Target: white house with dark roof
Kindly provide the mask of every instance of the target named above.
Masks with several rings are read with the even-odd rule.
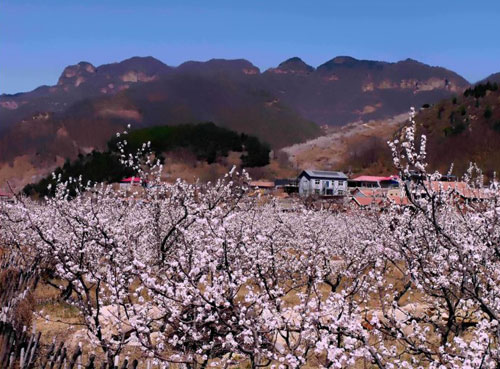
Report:
[[[308,170],[304,170],[297,178],[299,186],[299,194],[302,196],[316,195],[321,196],[343,196],[347,195],[347,181],[348,177],[342,172],[334,171]]]
[[[12,202],[14,199],[14,197],[10,194],[3,192],[0,189],[0,202]]]

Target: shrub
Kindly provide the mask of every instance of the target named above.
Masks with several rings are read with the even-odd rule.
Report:
[[[487,120],[488,119],[492,117],[492,110],[490,106],[487,106],[484,112],[484,116]]]
[[[455,113],[454,111],[450,113],[449,118],[449,122],[452,124],[454,124],[456,120],[455,117]]]
[[[494,130],[500,132],[500,120],[499,120],[495,122],[492,127]]]
[[[464,95],[465,97],[469,96],[473,96],[476,98],[484,97],[485,96],[487,91],[496,91],[498,90],[498,86],[496,82],[492,84],[489,81],[485,84],[479,84],[472,88],[469,88],[464,91]]]
[[[447,126],[449,127],[444,128],[443,133],[444,131],[445,136],[452,136],[457,135],[463,132],[467,127],[467,125],[463,122],[458,122],[458,123],[452,126]]]
[[[443,113],[445,109],[444,106],[441,105],[438,110],[437,118],[440,119],[442,118],[442,113]]]

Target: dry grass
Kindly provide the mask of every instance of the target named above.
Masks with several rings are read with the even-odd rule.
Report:
[[[69,304],[59,301],[60,290],[41,282],[31,296],[32,304],[31,308],[38,312],[42,310],[43,314],[35,314],[33,322],[37,331],[42,332],[42,350],[46,350],[53,341],[64,342],[66,347],[71,351],[75,349],[80,342],[84,345],[85,358],[92,353],[96,354],[99,362],[104,359],[103,353],[92,348],[86,336],[78,310]],[[387,267],[386,272],[387,283],[393,285],[392,289],[401,289],[406,282],[405,277],[401,270],[404,270],[404,266],[401,262],[397,267],[393,265]],[[366,304],[360,299],[358,301],[368,317],[381,309],[380,300],[380,295],[376,294],[370,295]],[[424,296],[410,290],[400,299],[400,306],[411,304],[425,304]],[[138,359],[144,362],[143,354],[137,347],[129,346],[123,351],[122,358],[128,356],[130,360]],[[300,301],[297,294],[304,291],[306,287],[290,291],[283,299],[287,306],[297,305]],[[321,284],[318,293],[324,298],[331,292],[329,286]],[[368,368],[372,365],[360,359],[353,368]],[[313,357],[307,367],[312,368],[317,367],[319,358]],[[347,288],[352,281],[344,278],[338,289]],[[243,288],[235,299],[241,302],[244,298],[245,288]],[[243,361],[233,367],[248,367],[248,362]],[[44,319],[47,314],[51,318],[48,320]],[[61,281],[53,280],[56,284]],[[390,291],[381,291],[382,294]],[[204,290],[201,285],[200,290]],[[397,345],[397,341],[392,343]]]
[[[352,158],[358,151],[366,146],[366,140],[375,138],[383,142],[392,137],[394,133],[403,123],[407,118],[407,114],[402,114],[390,119],[379,120],[366,123],[360,122],[354,122],[342,127],[334,127],[330,128],[326,135],[301,144],[294,145],[283,150],[289,154],[292,163],[298,167],[304,169],[311,168],[327,170],[342,170],[347,171],[351,170],[355,173],[363,171],[363,167],[353,167]],[[389,171],[391,168],[374,168],[370,167],[371,172],[381,173]],[[385,149],[390,156],[389,148],[385,148]],[[364,155],[360,150],[359,154]]]
[[[41,339],[43,344],[51,344],[53,340],[60,341],[68,341],[78,330],[82,328],[80,315],[77,309],[67,303],[60,301],[60,291],[50,285],[43,283],[39,283],[33,294],[33,298],[35,302],[34,308],[35,314],[34,324],[36,325],[36,330],[42,333]]]

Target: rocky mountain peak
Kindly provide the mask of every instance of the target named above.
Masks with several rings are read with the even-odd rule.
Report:
[[[85,78],[92,74],[96,73],[97,68],[88,62],[82,61],[77,64],[69,66],[65,68],[58,81],[58,85],[65,85],[69,84],[77,86],[83,82]]]
[[[351,64],[355,64],[360,61],[359,60],[349,56],[338,56],[330,60],[330,63],[337,64],[344,64],[342,65]]]
[[[165,73],[172,69],[172,68],[152,56],[142,57],[135,56],[116,63],[105,64],[98,67],[99,73],[108,74],[113,77],[116,77],[129,72],[143,73],[150,76]]]
[[[276,73],[287,73],[304,74],[308,74],[314,72],[314,68],[306,63],[298,57],[292,57],[283,62],[278,65],[278,67],[273,70]]]
[[[348,56],[338,56],[334,58],[319,66],[317,69],[320,72],[330,72],[335,71],[339,69],[379,69],[383,67],[389,63],[370,60],[361,60]]]
[[[188,61],[180,65],[177,69],[178,70],[184,73],[193,73],[205,75],[222,74],[233,74],[239,75],[243,74],[252,75],[259,74],[260,70],[250,62],[244,59],[211,59],[205,62],[195,61]]]

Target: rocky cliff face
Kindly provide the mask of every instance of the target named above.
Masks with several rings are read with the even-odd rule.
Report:
[[[76,65],[69,66],[65,68],[57,83],[58,86],[71,86],[78,87],[82,83],[86,81],[93,76],[96,72],[96,68],[91,64],[87,62],[81,62]]]

